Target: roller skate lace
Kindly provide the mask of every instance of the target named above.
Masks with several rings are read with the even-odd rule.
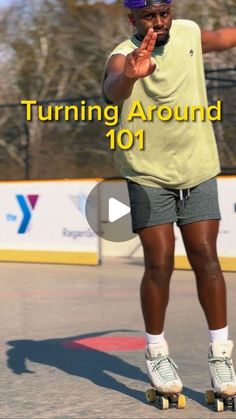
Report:
[[[213,373],[215,377],[219,383],[225,383],[234,382],[233,371],[232,362],[231,358],[230,358],[213,357],[209,359],[209,363]]]
[[[152,372],[158,374],[159,378],[163,383],[173,381],[178,379],[177,375],[175,370],[178,368],[174,361],[169,357],[165,356],[160,356],[160,357],[152,359],[151,364],[152,368]]]

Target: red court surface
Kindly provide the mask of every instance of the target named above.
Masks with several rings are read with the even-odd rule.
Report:
[[[145,346],[145,339],[140,337],[120,336],[108,336],[104,337],[90,338],[81,339],[65,342],[63,346],[72,348],[72,347],[83,350],[89,349],[93,349],[107,352],[112,351],[118,352],[121,351],[129,351],[142,350]]]

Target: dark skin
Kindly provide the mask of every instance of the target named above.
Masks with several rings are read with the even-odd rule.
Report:
[[[150,28],[152,28],[157,35],[155,45],[156,46],[164,45],[168,41],[169,37],[169,32],[171,27],[172,21],[172,14],[171,7],[167,5],[163,4],[158,7],[154,5],[138,9],[133,9],[131,13],[129,13],[128,17],[131,24],[136,27],[138,40],[142,41]]]
[[[216,242],[219,224],[218,220],[208,220],[192,223],[181,227],[181,231],[189,261],[195,274],[199,300],[205,314],[210,331],[223,328],[227,325],[226,308],[226,290],[225,283],[218,259],[216,249]],[[175,240],[172,223],[145,228],[138,232],[144,249],[145,271],[141,285],[141,302],[146,331],[151,334],[160,334],[163,330],[166,310],[169,298],[169,286],[174,264],[174,250]]]
[[[158,38],[163,37],[163,32],[171,28],[172,20],[172,7],[165,4],[156,4],[139,9],[132,9],[128,16],[130,22],[137,30],[137,36],[142,42],[139,48],[134,49],[131,53],[126,56],[120,54],[116,54],[111,57],[106,68],[106,77],[103,88],[106,96],[112,103],[120,104],[131,95],[134,84],[140,78],[146,77],[150,75],[155,71],[156,65],[154,60],[151,55],[156,44]],[[226,28],[213,31],[201,30],[201,37],[203,52],[222,51],[236,46],[236,29],[232,28]]]
[[[156,65],[151,55],[155,47],[168,41],[168,37],[172,22],[172,15],[171,6],[164,4],[157,4],[147,7],[131,10],[128,16],[131,23],[137,30],[136,36],[141,42],[140,46],[126,56],[119,54],[114,55],[110,58],[106,70],[107,77],[104,82],[104,93],[111,102],[120,104],[131,95],[134,84],[140,78],[147,77],[155,71]],[[189,261],[195,274],[199,300],[205,314],[209,329],[214,330],[223,328],[227,325],[226,302],[226,288],[224,278],[220,267],[216,249],[216,243],[219,226],[219,220],[204,220],[182,226],[181,232]],[[174,264],[174,252],[175,240],[173,228],[173,223],[144,228],[138,231],[144,250],[145,270],[141,286],[141,302],[146,331],[151,334],[160,334],[163,330],[166,310],[169,298],[169,286]],[[236,29],[226,28],[215,31],[202,31],[201,36],[203,52],[220,51],[236,46]]]

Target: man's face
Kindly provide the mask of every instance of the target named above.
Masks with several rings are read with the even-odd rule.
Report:
[[[147,6],[140,8],[132,9],[128,16],[131,23],[136,28],[139,39],[142,40],[146,34],[149,28],[153,28],[156,33],[157,31],[157,37],[156,46],[164,45],[168,42],[169,38],[169,32],[171,27],[172,21],[172,14],[171,7],[166,4],[152,4],[154,5]]]

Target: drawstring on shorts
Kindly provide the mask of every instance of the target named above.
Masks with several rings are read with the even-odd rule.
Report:
[[[190,188],[186,189],[180,189],[179,191],[179,195],[180,205],[186,206],[187,201],[189,198],[191,190]]]

